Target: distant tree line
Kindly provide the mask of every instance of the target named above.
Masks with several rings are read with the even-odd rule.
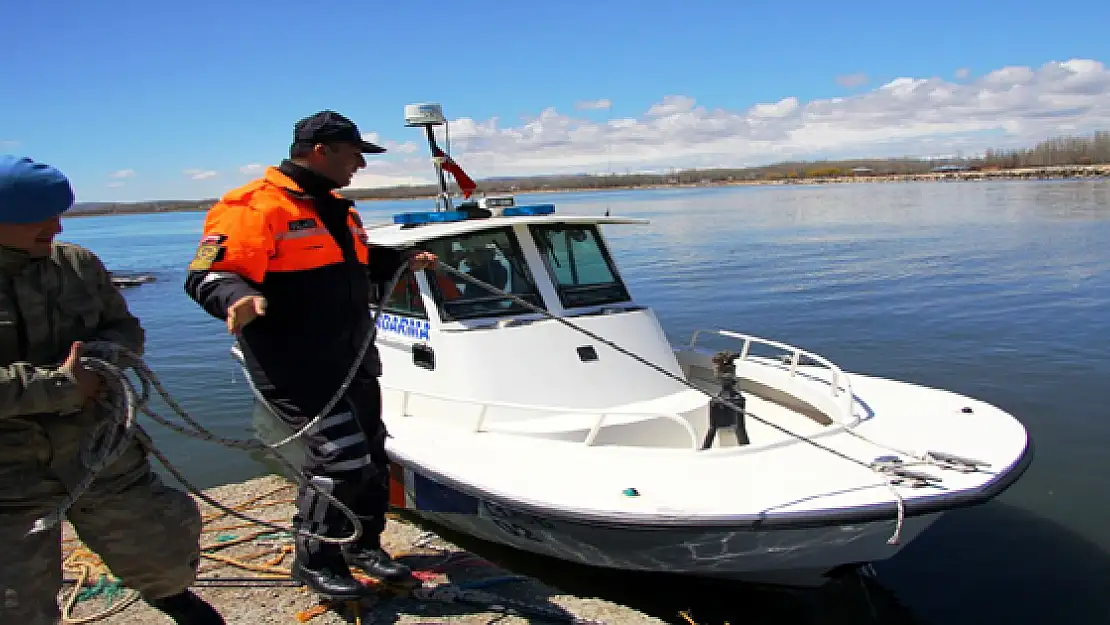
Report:
[[[67,215],[92,215],[126,213],[145,213],[182,212],[206,210],[215,203],[216,199],[207,199],[203,200],[165,200],[117,203],[109,202],[84,202],[75,204]]]
[[[959,158],[942,160],[913,158],[795,161],[745,168],[691,169],[652,174],[587,174],[478,179],[478,194],[493,194],[596,189],[631,189],[648,187],[746,183],[769,181],[813,180],[853,177],[915,176],[952,171],[988,171],[1073,165],[1091,165],[1110,164],[1110,131],[1099,131],[1090,136],[1066,136],[1047,139],[1028,149],[987,150],[982,158]],[[121,203],[78,203],[70,214],[83,215],[201,211],[210,207],[216,199],[190,201],[156,201]],[[342,196],[355,200],[428,198],[437,194],[438,186],[428,184],[368,189],[340,189]],[[451,191],[458,192],[457,186],[450,182]]]
[[[980,163],[983,166],[992,166],[1003,168],[1047,167],[1069,165],[1110,164],[1110,131],[1098,131],[1091,137],[1073,137],[1069,136],[1053,138],[1040,142],[1034,148],[1007,150],[987,150]]]

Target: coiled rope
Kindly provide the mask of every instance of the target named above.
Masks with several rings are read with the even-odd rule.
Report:
[[[278,452],[277,448],[302,436],[319,422],[341,400],[362,364],[376,337],[378,319],[386,301],[410,263],[405,259],[396,270],[382,295],[357,355],[341,385],[320,412],[290,437],[271,445],[257,438],[236,439],[217,436],[194,419],[170,394],[140,356],[127,348],[112,342],[90,341],[85,348],[93,355],[83,355],[80,362],[99,375],[108,391],[100,401],[108,410],[111,418],[102,421],[94,431],[82,451],[81,460],[88,472],[52,512],[36,521],[27,534],[42,532],[58,524],[69,509],[89,488],[99,472],[114,462],[135,438],[152,455],[190,492],[210,505],[234,517],[281,532],[288,532],[330,544],[351,544],[362,536],[362,522],[349,507],[333,495],[319,488],[303,470],[296,467]],[[272,522],[251,517],[214,499],[192,484],[155,445],[138,420],[140,412],[158,423],[185,436],[235,449],[267,453],[301,480],[301,484],[316,491],[342,512],[354,525],[350,536],[338,538],[321,535],[298,528],[283,527]],[[186,425],[180,425],[158,414],[149,405],[152,389],[160,395],[169,407]],[[292,421],[288,415],[256,394],[273,412],[287,422]],[[135,372],[139,382],[138,389],[125,372],[126,368]]]

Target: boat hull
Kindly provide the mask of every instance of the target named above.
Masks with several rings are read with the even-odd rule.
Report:
[[[896,528],[893,520],[792,529],[757,529],[747,526],[630,526],[602,525],[516,510],[507,505],[468,495],[436,482],[412,469],[394,464],[392,495],[394,505],[419,517],[482,540],[583,565],[622,570],[669,573],[752,582],[796,586],[817,586],[829,581],[827,574],[843,566],[875,562],[891,557],[938,519],[941,512],[906,518],[897,546],[886,543]]]
[[[440,465],[414,460],[409,454],[421,448],[409,446],[426,435],[445,435],[445,430],[409,431],[389,440],[387,450],[391,459],[390,506],[475,538],[523,551],[584,565],[620,570],[667,573],[792,586],[818,586],[830,580],[828,573],[849,566],[890,559],[949,510],[985,502],[1012,484],[1027,468],[1032,458],[1031,441],[1010,466],[976,489],[952,493],[945,497],[907,501],[897,544],[888,544],[896,528],[896,501],[881,502],[861,508],[834,506],[813,509],[804,515],[776,514],[754,516],[737,511],[735,520],[719,515],[705,523],[675,517],[673,512],[658,518],[623,518],[621,514],[522,503],[511,497],[491,494],[478,483],[445,477]],[[253,425],[260,439],[270,444],[288,437],[292,432],[259,400],[256,392]],[[288,464],[271,463],[276,470],[294,479],[304,457],[303,442],[294,440],[279,450]]]
[[[484,541],[577,564],[620,570],[667,573],[790,586],[819,586],[828,581],[827,573],[844,566],[873,562],[891,557],[939,518],[940,512],[906,518],[897,546],[886,544],[895,529],[894,520],[820,525],[811,527],[759,529],[747,524],[735,526],[659,526],[600,524],[517,510],[510,504],[472,495],[437,481],[431,473],[391,458],[390,507]],[[269,443],[284,439],[291,432],[256,400],[252,422],[260,438]],[[279,451],[294,468],[303,462],[303,443],[295,439]],[[296,476],[284,466],[273,464],[275,470],[294,480]]]

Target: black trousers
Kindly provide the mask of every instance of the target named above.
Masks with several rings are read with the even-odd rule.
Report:
[[[329,493],[353,511],[362,524],[362,536],[358,545],[367,548],[380,547],[380,535],[384,531],[389,503],[389,460],[385,450],[386,429],[381,419],[381,395],[377,377],[357,376],[342,399],[301,438],[307,449],[303,470],[317,489],[302,484],[298,492],[297,511],[293,518],[294,527],[320,535],[338,538],[349,535],[354,528],[345,514],[315,489]],[[298,550],[308,557],[310,567],[325,564],[340,554],[338,545],[298,536],[296,540]],[[307,413],[296,404],[304,404],[274,392],[270,402],[291,418],[282,420],[296,432],[317,414]]]

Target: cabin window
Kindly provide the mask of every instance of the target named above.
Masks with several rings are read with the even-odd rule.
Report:
[[[529,226],[557,289],[562,305],[567,308],[595,306],[627,301],[631,299],[626,287],[617,276],[612,261],[603,244],[596,227],[592,224],[544,224]]]
[[[396,285],[385,305],[385,312],[423,319],[427,319],[427,315],[417,282],[411,270],[406,270]]]
[[[508,227],[429,241],[427,247],[444,263],[492,286],[521,298],[534,306],[543,306],[542,302],[517,240]],[[518,302],[490,291],[445,271],[438,269],[428,274],[445,320],[454,320],[512,315],[533,312]]]

